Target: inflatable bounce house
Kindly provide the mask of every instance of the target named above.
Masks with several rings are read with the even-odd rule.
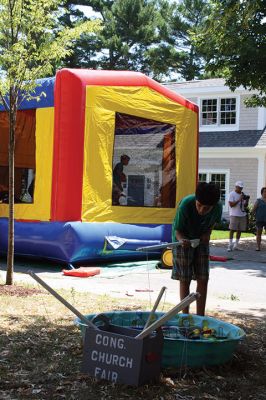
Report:
[[[198,107],[141,73],[122,71],[110,71],[71,69],[62,69],[52,78],[39,80],[35,95],[42,94],[39,101],[33,99],[22,103],[18,112],[16,128],[15,173],[15,255],[48,259],[67,264],[81,264],[85,262],[138,259],[143,258],[143,254],[135,249],[141,246],[157,245],[171,240],[171,226],[176,206],[182,197],[194,191],[197,178],[198,146]],[[0,253],[6,253],[8,233],[8,117],[2,107],[0,113]]]

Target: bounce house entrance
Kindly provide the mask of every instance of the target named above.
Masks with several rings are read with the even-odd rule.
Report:
[[[159,121],[116,112],[113,163],[113,200],[112,205],[143,207],[155,207],[174,208],[176,201],[176,169],[175,134],[176,129],[175,125]]]

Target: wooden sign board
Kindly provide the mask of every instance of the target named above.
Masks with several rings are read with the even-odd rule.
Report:
[[[82,368],[82,373],[87,373],[91,376],[97,379],[105,379],[112,382],[137,386],[152,381],[158,381],[160,375],[163,343],[163,335],[161,329],[142,339],[134,339],[140,331],[109,324],[96,330],[88,327],[85,333]]]

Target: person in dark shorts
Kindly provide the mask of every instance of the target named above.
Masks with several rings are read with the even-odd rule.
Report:
[[[263,228],[264,228],[266,232],[266,187],[262,187],[261,192],[261,198],[257,199],[252,210],[252,213],[255,214],[257,232],[256,233],[256,238],[257,246],[256,251],[260,251],[261,249],[261,238],[263,230]]]
[[[177,209],[176,215],[172,225],[172,241],[182,241],[182,245],[173,248],[173,262],[172,279],[179,280],[180,284],[180,300],[184,299],[190,292],[190,286],[191,280],[197,280],[197,292],[201,293],[197,302],[196,311],[198,315],[205,315],[205,309],[209,276],[209,244],[211,232],[215,223],[220,222],[222,214],[222,205],[220,201],[220,190],[218,186],[213,183],[200,182],[197,186],[195,194],[187,196],[181,200]],[[189,241],[193,239],[201,239],[198,247],[192,248]],[[188,314],[189,306],[182,311]]]

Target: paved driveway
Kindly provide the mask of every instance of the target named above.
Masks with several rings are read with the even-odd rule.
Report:
[[[171,270],[159,270],[155,268],[156,261],[132,262],[122,268],[117,264],[114,268],[101,267],[101,274],[90,278],[82,278],[70,277],[62,275],[60,266],[37,263],[16,261],[15,266],[15,283],[25,282],[35,284],[34,280],[26,273],[27,269],[32,269],[53,288],[73,288],[77,291],[86,291],[99,294],[107,294],[115,297],[148,300],[152,306],[162,286],[167,286],[165,298],[161,301],[161,309],[165,301],[174,304],[178,303],[178,282],[171,280]],[[261,252],[255,252],[255,238],[250,240],[246,239],[241,241],[241,251],[227,252],[225,242],[212,242],[211,247],[211,254],[229,257],[232,258],[226,262],[210,262],[211,270],[207,303],[207,313],[211,315],[215,311],[221,311],[241,313],[248,313],[255,315],[266,316],[266,243]],[[0,277],[4,283],[6,267],[2,259],[0,270]],[[193,282],[190,288],[195,291],[195,283]],[[194,303],[190,311],[195,312]],[[266,237],[264,237],[264,244],[266,241]]]

